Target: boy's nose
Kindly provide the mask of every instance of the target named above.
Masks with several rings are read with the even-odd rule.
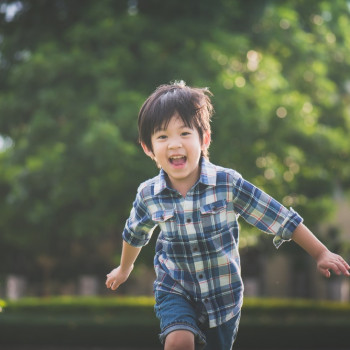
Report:
[[[168,148],[171,149],[175,149],[183,147],[182,146],[182,142],[181,144],[180,140],[174,140],[170,142],[169,141]]]

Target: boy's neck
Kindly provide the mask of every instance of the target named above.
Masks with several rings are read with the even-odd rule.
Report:
[[[171,185],[171,187],[178,191],[182,196],[184,198],[185,198],[188,192],[192,187],[193,185],[192,186],[188,186],[187,184],[187,186],[184,184],[180,184],[175,186]]]
[[[183,198],[185,198],[188,192],[197,182],[200,177],[201,172],[201,168],[199,166],[198,169],[198,173],[196,178],[195,178],[191,181],[183,180],[185,181],[171,179],[167,173],[167,182],[169,186],[177,191],[181,194]]]

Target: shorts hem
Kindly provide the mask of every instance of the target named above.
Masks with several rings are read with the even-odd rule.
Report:
[[[178,321],[172,323],[168,325],[163,329],[161,334],[159,334],[159,339],[162,344],[164,344],[166,336],[170,334],[171,332],[179,330],[185,330],[189,331],[193,333],[195,337],[195,343],[200,347],[197,349],[202,349],[206,344],[205,336],[204,335],[199,329],[195,327],[191,324],[185,321]]]

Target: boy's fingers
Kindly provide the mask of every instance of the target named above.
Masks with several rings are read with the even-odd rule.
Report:
[[[114,282],[108,279],[106,282],[106,284],[107,288],[111,288],[111,287],[113,283]]]
[[[111,285],[111,289],[114,290],[116,290],[119,286],[120,285],[116,283],[118,282],[114,281]]]
[[[324,267],[319,267],[321,273],[328,278],[330,277],[330,273],[329,269],[331,269],[335,274],[340,275],[342,274],[346,276],[350,276],[349,269],[347,268],[347,264],[345,265],[341,262],[336,262],[329,264],[330,265],[326,268]]]
[[[349,270],[350,268],[348,264],[344,261],[344,262],[345,263],[341,264],[340,269],[343,274],[347,276],[349,276],[350,275]]]
[[[330,271],[328,270],[332,270],[335,274],[340,275],[342,274],[346,276],[350,276],[350,271],[349,273],[350,268],[349,264],[339,255],[335,254],[331,254],[325,261],[320,262],[319,266],[318,266],[321,273],[328,278],[329,276],[330,278]]]
[[[345,268],[348,274],[350,274],[349,272],[350,268],[350,265],[344,260],[343,259],[345,267]]]
[[[116,290],[119,286],[121,284],[116,282],[118,281],[109,280],[109,278],[106,282],[106,287],[111,289],[112,290]]]
[[[341,264],[339,262],[335,261],[334,263],[331,263],[329,267],[330,267],[330,269],[334,271],[337,275],[341,274]]]
[[[325,277],[329,278],[330,277],[330,273],[328,269],[320,268],[320,271]]]
[[[349,267],[350,268],[346,261],[341,257],[339,255],[339,259],[333,264],[336,266],[336,269],[332,268],[334,272],[335,271],[338,274],[350,275],[348,269],[349,271]]]

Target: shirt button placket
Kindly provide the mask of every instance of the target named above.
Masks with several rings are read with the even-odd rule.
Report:
[[[189,214],[185,217],[185,225],[187,234],[190,236],[196,235],[196,229],[192,219],[193,211],[193,204],[191,200],[189,200],[184,202],[184,212]],[[198,254],[193,260],[194,265],[195,269],[195,272],[201,292],[206,292],[207,287],[207,283],[203,283],[204,273],[203,274],[204,265],[202,260],[200,256]],[[198,245],[195,245],[192,249],[193,252],[198,252],[199,250]]]

